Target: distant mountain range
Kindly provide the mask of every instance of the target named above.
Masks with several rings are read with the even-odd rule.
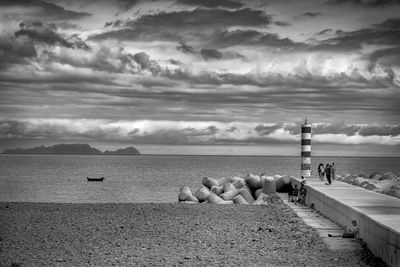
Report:
[[[140,155],[141,153],[134,147],[129,147],[121,149],[114,151],[107,151],[103,152],[87,144],[58,144],[51,146],[40,146],[32,148],[23,149],[19,148],[13,149],[8,149],[4,150],[3,154],[61,154],[82,155]]]

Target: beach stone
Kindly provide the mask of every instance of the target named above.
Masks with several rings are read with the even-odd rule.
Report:
[[[197,198],[194,196],[193,195],[191,190],[190,187],[186,186],[182,186],[180,190],[180,192],[178,196],[179,201],[190,201],[199,202]]]
[[[210,191],[207,187],[203,185],[203,186],[200,187],[196,192],[194,196],[200,201],[198,202],[203,202],[207,200],[208,198],[208,194],[209,196]]]

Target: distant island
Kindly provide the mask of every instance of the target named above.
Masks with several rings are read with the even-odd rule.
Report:
[[[31,148],[23,149],[19,148],[13,149],[8,149],[4,150],[3,154],[53,154],[86,155],[140,155],[141,153],[134,147],[129,147],[121,149],[114,151],[107,151],[103,152],[87,144],[58,144],[51,146],[40,146]]]

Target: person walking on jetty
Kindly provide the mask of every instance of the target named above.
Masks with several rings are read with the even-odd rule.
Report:
[[[324,179],[324,166],[321,162],[318,167],[318,172],[319,178],[322,182]]]
[[[295,204],[296,206],[298,201],[299,190],[297,186],[297,184],[295,184],[295,186],[293,190],[293,197]]]
[[[332,170],[330,165],[328,164],[327,163],[325,170],[326,177],[328,182],[325,184],[330,185],[331,183],[331,174]]]
[[[331,168],[331,174],[332,180],[335,180],[335,174],[336,168],[334,163],[332,163]]]

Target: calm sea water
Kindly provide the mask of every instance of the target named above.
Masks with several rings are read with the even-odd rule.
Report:
[[[272,175],[276,174],[299,175],[300,157],[267,157],[245,156],[166,156],[154,155],[126,156],[46,155],[0,155],[0,201],[56,202],[79,203],[164,202],[176,202],[180,186],[189,185],[194,192],[199,187],[204,176],[219,178],[249,173],[260,174],[264,172]],[[390,171],[398,175],[400,171],[400,158],[366,158],[344,157],[314,157],[312,167],[314,171],[320,162],[325,163],[335,162],[338,174],[353,173],[369,173],[375,170],[381,172]],[[86,182],[86,176],[93,177],[106,177],[104,182]]]

